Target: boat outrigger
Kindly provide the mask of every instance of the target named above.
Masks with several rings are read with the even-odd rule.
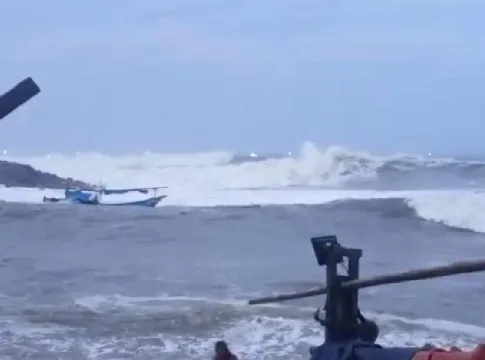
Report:
[[[131,206],[154,207],[162,200],[168,196],[166,195],[157,195],[157,190],[168,187],[135,188],[115,189],[109,189],[102,187],[91,189],[82,189],[78,188],[70,189],[66,189],[64,198],[44,197],[42,202],[49,203],[70,203],[86,205],[118,206]],[[149,191],[153,191],[153,195],[149,198],[141,200],[117,203],[106,203],[102,202],[103,195],[125,194],[132,192],[136,192],[148,195]]]
[[[342,247],[338,242],[336,236],[324,236],[310,239],[319,266],[326,266],[326,287],[319,288],[299,293],[286,294],[251,300],[249,304],[261,304],[309,297],[326,294],[326,303],[324,309],[317,309],[314,315],[314,319],[325,328],[325,340],[322,345],[310,348],[310,360],[485,360],[485,344],[480,344],[474,349],[470,351],[464,351],[452,346],[449,350],[435,348],[431,345],[420,347],[389,347],[385,348],[375,343],[378,337],[379,329],[376,323],[365,318],[360,311],[358,304],[358,289],[388,284],[442,277],[452,275],[485,271],[485,260],[459,262],[444,266],[411,271],[363,279],[359,279],[359,260],[362,255],[362,250]],[[337,273],[337,265],[344,263],[347,259],[347,275],[341,275]]]

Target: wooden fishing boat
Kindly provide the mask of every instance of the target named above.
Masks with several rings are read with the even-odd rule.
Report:
[[[167,187],[136,188],[114,189],[109,189],[102,187],[94,189],[81,189],[77,188],[73,189],[65,189],[65,198],[54,198],[44,197],[42,202],[49,203],[68,203],[84,205],[115,206],[128,206],[155,207],[168,195],[157,195],[157,190]],[[152,196],[146,199],[117,203],[103,202],[103,197],[107,195],[118,195],[133,192],[147,194],[151,191],[153,192]]]

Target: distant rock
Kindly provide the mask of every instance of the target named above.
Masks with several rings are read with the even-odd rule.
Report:
[[[6,187],[19,187],[42,188],[61,188],[72,187],[93,188],[93,186],[84,182],[72,179],[73,178],[62,178],[56,175],[34,169],[32,166],[18,163],[0,160],[0,183]]]

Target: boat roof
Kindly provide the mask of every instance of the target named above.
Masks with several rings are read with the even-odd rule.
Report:
[[[149,190],[155,190],[159,189],[168,188],[167,186],[156,186],[155,187],[151,187],[129,188],[107,188],[103,187],[93,188],[69,188],[68,190],[82,191],[97,192],[102,192],[107,194],[112,193],[110,194],[133,192],[145,192]]]

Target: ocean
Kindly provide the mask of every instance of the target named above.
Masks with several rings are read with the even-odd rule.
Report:
[[[310,241],[311,236],[337,235],[342,245],[363,248],[361,277],[485,257],[485,165],[483,161],[400,154],[380,157],[339,148],[321,149],[309,142],[294,156],[249,156],[220,152],[200,154],[146,154],[127,156],[111,156],[100,154],[55,154],[33,157],[2,157],[28,163],[41,170],[110,186],[168,186],[168,198],[155,209],[91,207],[41,203],[43,195],[58,195],[55,190],[0,188],[0,239],[3,245],[0,261],[0,359],[210,359],[215,340],[224,339],[242,360],[308,359],[308,347],[323,342],[323,328],[312,319],[313,311],[324,304],[324,297],[260,306],[247,306],[247,299],[279,293],[304,290],[324,284],[324,269],[317,266]],[[485,274],[475,274],[364,289],[360,294],[361,311],[379,324],[381,345],[421,345],[425,343],[471,347],[485,339],[485,313],[483,309]]]

